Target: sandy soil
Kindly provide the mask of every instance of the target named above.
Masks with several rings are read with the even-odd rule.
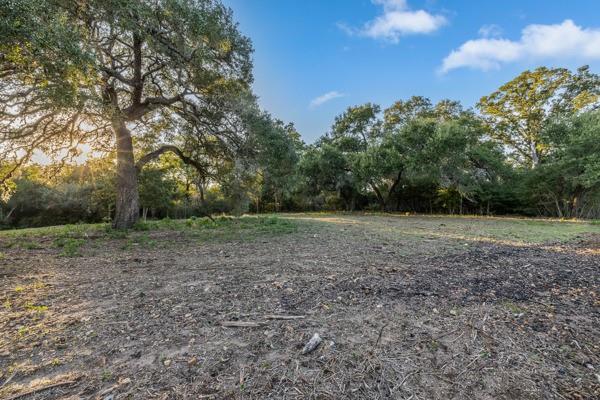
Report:
[[[149,232],[150,241],[124,246],[127,239],[91,238],[82,249],[82,257],[63,257],[49,239],[39,238],[39,249],[6,248],[0,264],[0,398],[8,399],[35,390],[19,399],[269,399],[600,399],[600,235],[580,234],[563,244],[532,243],[495,237],[461,236],[454,219],[426,220],[430,230],[420,236],[394,233],[407,224],[405,219],[372,216],[357,218],[321,218],[308,224],[301,221],[299,232],[273,237],[259,237],[244,241],[202,241],[179,231]],[[324,340],[311,354],[301,355],[302,348],[315,332]],[[236,327],[222,326],[241,321],[254,326]],[[420,226],[419,220],[411,220],[414,230]]]

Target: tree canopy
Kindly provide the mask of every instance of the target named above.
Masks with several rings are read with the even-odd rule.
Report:
[[[138,214],[137,170],[150,159],[167,151],[173,151],[186,162],[201,170],[204,165],[196,159],[201,155],[232,155],[245,134],[241,121],[254,107],[249,85],[252,81],[250,56],[252,49],[249,39],[240,34],[229,10],[215,0],[171,0],[155,1],[117,0],[111,1],[25,0],[3,2],[0,30],[0,131],[4,156],[18,166],[30,160],[36,149],[51,155],[66,157],[76,152],[79,145],[84,143],[100,149],[117,146],[117,212],[114,226],[125,227],[134,224]],[[155,150],[139,157],[141,162],[136,166],[132,136]]]

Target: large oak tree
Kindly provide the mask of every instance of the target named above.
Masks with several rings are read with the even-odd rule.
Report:
[[[36,151],[62,158],[75,154],[82,143],[97,149],[117,149],[117,200],[114,224],[115,228],[128,228],[137,221],[139,213],[138,172],[147,163],[166,152],[173,152],[185,162],[200,170],[204,168],[202,160],[212,156],[232,155],[243,140],[245,115],[254,110],[254,98],[248,93],[251,80],[251,42],[240,34],[229,10],[216,0],[0,0],[0,133],[2,160],[15,168],[30,161]]]

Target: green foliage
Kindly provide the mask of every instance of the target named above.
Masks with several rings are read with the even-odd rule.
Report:
[[[86,241],[80,238],[64,237],[58,237],[54,242],[55,246],[62,249],[60,255],[66,257],[76,257],[81,255],[80,249]]]
[[[246,119],[260,111],[250,88],[252,81],[251,42],[240,33],[229,9],[217,0],[172,1],[168,0],[91,0],[81,3],[68,0],[0,1],[0,113],[1,159],[12,161],[3,178],[29,162],[37,151],[57,159],[71,159],[78,156],[84,144],[99,152],[114,147],[117,163],[115,226],[129,227],[137,220],[138,196],[136,182],[138,170],[165,152],[170,152],[206,176],[209,172],[207,166],[233,160],[250,134]],[[143,201],[164,203],[164,193],[154,196],[157,189],[149,177],[142,177],[146,184]],[[97,201],[112,200],[104,193]],[[103,216],[111,218],[109,208]]]
[[[600,213],[598,182],[600,166],[597,155],[597,131],[600,125],[593,111],[599,105],[600,79],[585,66],[575,73],[562,69],[540,68],[534,71],[526,71],[491,95],[483,97],[479,105],[483,117],[462,109],[459,103],[445,99],[434,105],[426,98],[415,96],[405,101],[399,101],[383,111],[383,119],[379,120],[380,107],[370,104],[350,108],[336,118],[331,131],[303,153],[299,165],[306,193],[310,195],[312,207],[337,209],[340,200],[346,210],[356,208],[373,209],[376,203],[381,210],[411,210],[419,212],[480,213],[507,213],[592,218]]]
[[[208,233],[230,237],[243,232],[257,233],[271,224],[264,221],[246,228],[246,219],[217,218],[215,223],[203,216],[228,213],[238,217],[248,213],[314,210],[372,210],[435,213],[515,214],[569,218],[600,218],[600,110],[600,78],[585,66],[576,71],[541,68],[523,73],[490,95],[483,97],[479,105],[482,115],[463,109],[459,102],[444,99],[434,104],[427,98],[416,96],[396,102],[386,109],[371,103],[350,107],[337,117],[328,133],[311,145],[304,144],[295,128],[259,110],[250,98],[238,115],[239,126],[244,132],[234,150],[225,148],[216,136],[195,136],[189,132],[196,128],[185,123],[175,125],[186,134],[176,139],[194,158],[182,157],[174,152],[161,153],[144,163],[138,177],[142,215],[151,219],[133,226],[133,231],[114,230],[98,224],[98,230],[110,237],[130,240],[126,246],[141,245],[135,237],[155,229],[182,230],[204,238]],[[56,166],[29,166],[12,175],[1,204],[4,227],[107,221],[114,215],[116,172],[110,156],[91,160],[80,166],[65,165],[58,174]],[[164,130],[175,127],[164,119],[160,124],[136,137],[135,143],[144,152],[154,149]],[[63,237],[56,244],[64,249],[64,255],[77,255],[83,232],[73,225],[74,234],[61,234],[59,227],[47,230]],[[35,240],[14,240],[9,245],[36,247]],[[214,81],[214,95],[227,90]],[[272,228],[286,230],[285,224],[274,223]]]
[[[252,239],[253,237],[275,235],[289,233],[296,231],[297,226],[293,221],[272,216],[261,217],[245,216],[239,218],[235,218],[224,216],[214,218],[214,221],[207,218],[191,218],[184,220],[175,220],[169,219],[155,220],[151,220],[144,223],[138,223],[138,226],[143,226],[144,236],[148,232],[159,230],[172,230],[181,231],[187,234],[200,239],[205,240],[233,239],[237,238]],[[132,237],[132,243],[136,243],[136,240],[143,236]]]
[[[169,208],[176,194],[177,186],[177,182],[167,175],[166,171],[161,169],[147,168],[140,173],[138,178],[139,186],[140,206],[144,208],[153,210]]]
[[[543,66],[532,71],[525,71],[492,94],[482,97],[478,106],[486,118],[490,136],[507,146],[512,152],[515,160],[530,167],[539,165],[543,158],[553,150],[542,134],[551,117],[558,115],[572,115],[580,111],[588,110],[598,105],[600,85],[600,77],[590,73],[587,67],[581,67],[575,75],[565,68],[549,69]]]
[[[529,198],[530,203],[535,204],[547,213],[551,213],[560,217],[575,218],[594,218],[600,205],[600,163],[598,155],[600,151],[600,111],[594,111],[563,119],[559,119],[547,127],[544,133],[544,137],[551,145],[552,151],[548,156],[546,161],[539,168],[528,175],[526,179],[526,194]]]
[[[18,241],[17,244],[19,248],[30,250],[37,249],[41,249],[42,247],[41,245],[35,242],[26,240],[24,241]]]

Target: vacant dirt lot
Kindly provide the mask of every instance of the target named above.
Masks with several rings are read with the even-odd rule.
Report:
[[[0,285],[0,399],[182,399],[186,398],[313,399],[600,399],[600,225],[503,219],[340,215],[284,215],[257,230],[250,219],[243,233],[234,223],[215,230],[194,221],[123,235],[95,230],[74,235],[46,233],[1,236]],[[315,332],[324,339],[316,350],[303,356],[302,348]]]

